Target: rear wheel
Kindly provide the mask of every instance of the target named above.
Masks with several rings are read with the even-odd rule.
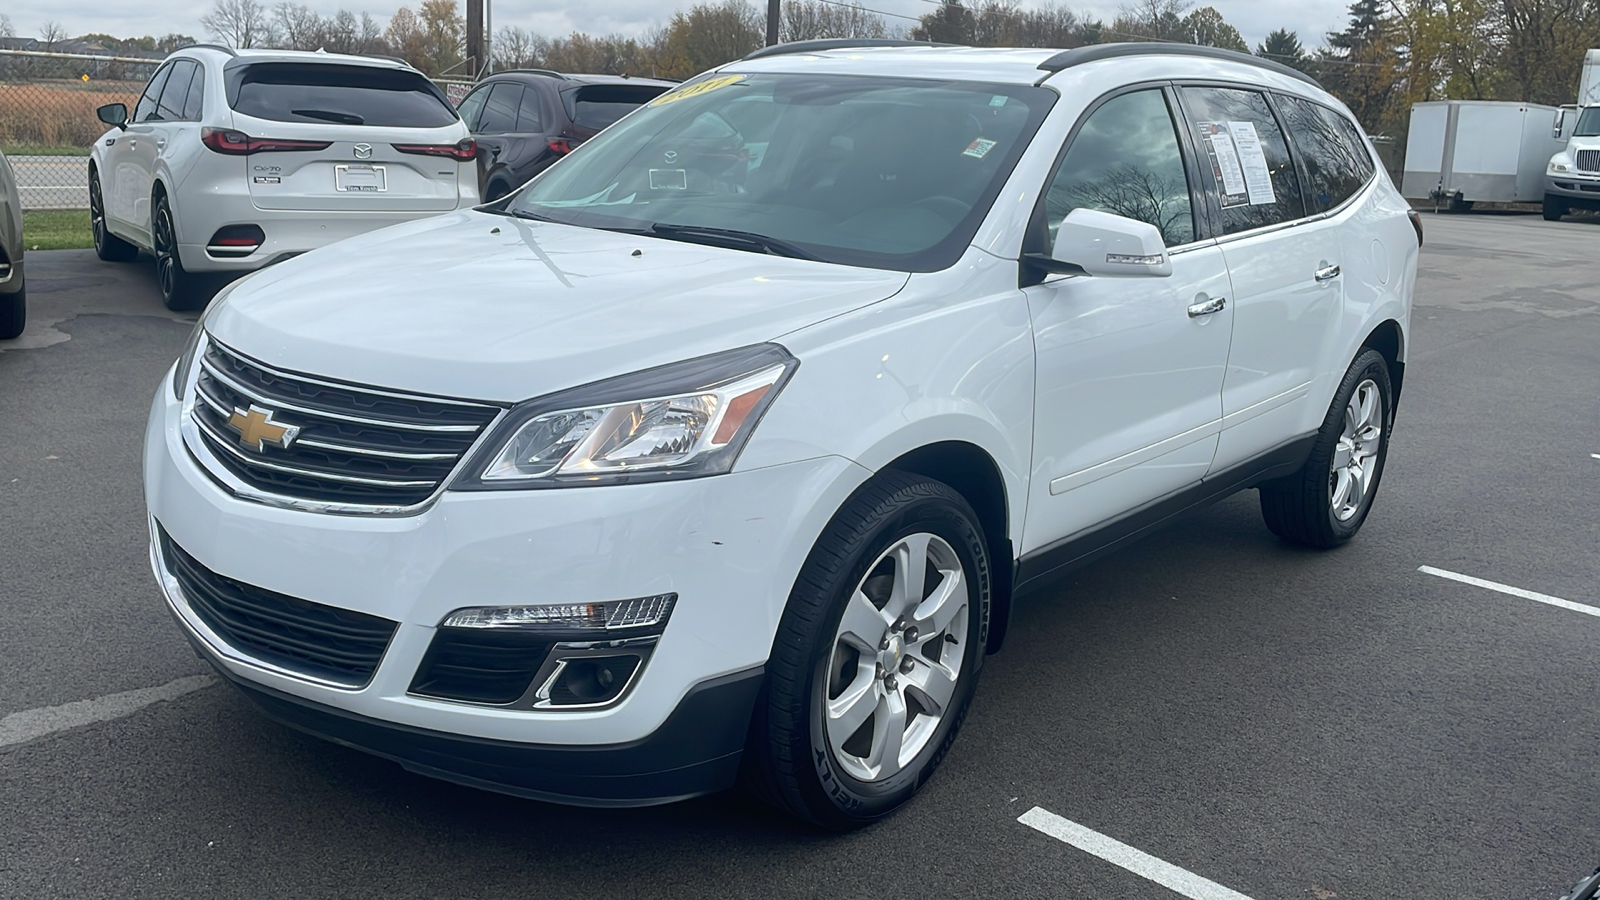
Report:
[[[499,181],[494,181],[487,186],[484,196],[484,202],[488,203],[501,199],[511,192],[511,187],[506,183]]]
[[[1347,371],[1314,442],[1312,452],[1300,472],[1279,481],[1260,486],[1260,505],[1268,529],[1285,541],[1309,547],[1330,548],[1347,542],[1362,526],[1376,495],[1386,458],[1393,403],[1387,360],[1375,350],[1363,349]]]
[[[109,232],[106,223],[102,191],[98,174],[92,171],[89,186],[89,197],[92,235],[94,248],[99,258],[108,261],[129,261],[137,257],[137,247]]]
[[[1559,197],[1546,193],[1543,199],[1542,210],[1543,218],[1547,221],[1557,221],[1570,212],[1568,205]]]
[[[0,339],[12,339],[18,337],[24,329],[26,322],[26,291],[25,286],[14,293],[8,294],[0,294]]]
[[[860,491],[835,518],[814,547],[792,591],[773,648],[746,755],[746,784],[775,805],[823,827],[843,831],[873,822],[904,804],[928,779],[953,742],[973,694],[982,661],[991,587],[989,560],[975,514],[959,493],[937,480],[888,472]]]
[[[156,259],[156,272],[164,303],[169,310],[186,311],[202,308],[209,300],[211,293],[209,281],[184,269],[178,251],[175,227],[167,196],[161,195],[155,201],[152,218],[152,236]]]

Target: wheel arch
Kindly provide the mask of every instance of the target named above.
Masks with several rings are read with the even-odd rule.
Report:
[[[1395,319],[1387,319],[1375,327],[1364,339],[1361,346],[1375,350],[1385,357],[1388,367],[1393,394],[1393,406],[1397,408],[1401,393],[1405,366],[1405,337],[1400,325]]]
[[[998,465],[989,453],[975,444],[958,440],[948,440],[925,445],[904,453],[879,469],[920,475],[942,482],[962,495],[977,515],[987,543],[992,569],[992,589],[990,623],[986,647],[989,653],[997,652],[1003,643],[1009,623],[1015,568],[1014,544],[1010,532],[1010,506],[1005,483]]]

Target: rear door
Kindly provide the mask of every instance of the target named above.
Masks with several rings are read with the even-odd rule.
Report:
[[[1206,86],[1180,88],[1208,185],[1209,202],[1218,208],[1223,233],[1219,240],[1232,283],[1234,312],[1232,343],[1222,388],[1223,429],[1212,471],[1227,469],[1315,430],[1329,398],[1321,365],[1330,342],[1336,340],[1341,303],[1339,264],[1342,255],[1336,222],[1308,217],[1300,177],[1281,126],[1264,93],[1255,90]]]
[[[473,154],[457,147],[467,132],[446,99],[420,74],[406,70],[339,64],[262,62],[239,66],[228,72],[227,89],[237,131],[273,142],[271,151],[251,154],[247,178],[254,205],[262,209],[397,212],[445,211],[458,207],[462,178],[475,179]]]
[[[136,104],[127,127],[117,138],[106,158],[106,172],[102,173],[102,192],[108,218],[116,221],[125,230],[131,231],[147,241],[149,232],[150,173],[154,166],[155,145],[153,121],[158,114],[158,102],[164,86],[174,66],[169,63],[159,69]]]
[[[524,103],[537,107],[537,92],[511,80],[491,84],[485,91],[481,109],[476,111],[474,130],[485,163],[487,178],[484,190],[486,199],[495,199],[519,185],[523,179],[508,171],[505,167],[517,165],[522,155],[520,144],[524,139],[519,121]],[[537,129],[539,120],[536,108],[528,123],[529,127]]]

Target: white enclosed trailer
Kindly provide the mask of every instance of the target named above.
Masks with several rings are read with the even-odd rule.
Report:
[[[1545,169],[1552,155],[1564,147],[1559,130],[1559,108],[1528,103],[1489,101],[1433,101],[1413,105],[1402,180],[1402,194],[1409,199],[1431,199],[1448,204],[1454,209],[1466,209],[1472,202],[1537,202],[1543,199]]]
[[[1600,49],[1589,49],[1586,54],[1581,77],[1577,105],[1581,107],[1600,104]]]

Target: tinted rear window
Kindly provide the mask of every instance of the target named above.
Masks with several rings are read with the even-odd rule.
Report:
[[[326,64],[258,63],[228,73],[228,102],[234,110],[253,117],[278,121],[396,127],[439,127],[458,121],[455,112],[436,88],[418,73],[370,67]]]
[[[637,85],[592,85],[568,91],[563,94],[563,100],[570,118],[576,125],[589,128],[602,129],[616,122],[628,113],[664,92],[667,88],[663,86]]]

